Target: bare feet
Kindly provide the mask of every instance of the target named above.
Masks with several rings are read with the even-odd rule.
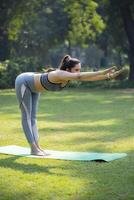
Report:
[[[37,148],[42,151],[44,152],[44,151],[37,142],[36,144]]]
[[[42,150],[42,151],[38,149],[39,150],[34,151],[36,150],[32,151],[34,150],[31,150],[31,155],[44,156],[46,156],[51,155],[46,153]]]
[[[35,149],[37,150],[33,149],[35,150],[31,149],[31,155],[41,156],[45,156],[44,152],[39,150],[40,149]]]
[[[51,155],[49,154],[48,154],[42,149],[38,143],[36,143],[37,146],[39,150],[41,150],[45,155],[46,156]]]
[[[41,149],[39,145],[35,143],[31,143],[33,144],[30,144],[31,148],[31,155],[43,156],[47,156],[50,154],[45,153],[43,149]]]

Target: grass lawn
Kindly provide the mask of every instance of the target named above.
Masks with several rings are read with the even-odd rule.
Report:
[[[72,151],[111,152],[124,152],[129,153],[127,157],[107,163],[103,162],[90,162],[70,161],[47,159],[38,159],[26,158],[0,154],[0,200],[134,200],[134,90],[81,90],[76,89],[67,91],[51,93],[51,92],[41,94],[38,113],[38,126],[40,137],[40,145],[46,149]],[[13,145],[28,146],[28,145],[21,128],[21,119],[20,112],[14,90],[0,90],[0,146],[9,145]]]

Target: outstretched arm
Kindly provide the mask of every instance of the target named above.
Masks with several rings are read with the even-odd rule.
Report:
[[[84,72],[72,73],[62,70],[57,70],[53,72],[50,72],[52,73],[48,75],[50,76],[56,79],[56,80],[63,81],[75,80],[86,81],[93,81],[104,80],[112,78],[114,78],[123,72],[122,71],[122,70],[117,71],[115,72],[111,72],[109,67],[107,73],[104,69],[104,71],[94,72]]]
[[[116,77],[123,72],[123,69],[122,69],[120,70],[119,70],[115,72],[110,72],[105,74],[99,75],[94,76],[89,78],[88,75],[89,74],[85,75],[87,74],[83,74],[80,80],[85,81],[96,81],[103,80],[112,79]]]

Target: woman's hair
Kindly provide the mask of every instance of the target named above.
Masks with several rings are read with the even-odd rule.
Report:
[[[57,67],[61,70],[67,71],[66,70],[68,69],[70,72],[71,70],[75,65],[80,63],[80,60],[79,60],[75,58],[70,57],[72,56],[66,55],[65,55],[61,61],[59,67]],[[47,66],[47,69],[43,70],[44,72],[48,73],[52,71],[55,71],[56,69],[57,68],[53,68],[49,66]]]
[[[66,56],[65,55],[63,59],[62,59],[60,64],[59,67],[60,70],[67,70],[67,68],[70,72],[72,68],[76,66],[75,65],[80,63],[80,60],[75,58],[70,57],[72,56],[67,55]]]

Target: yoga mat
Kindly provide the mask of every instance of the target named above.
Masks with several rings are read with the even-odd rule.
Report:
[[[34,158],[42,158],[40,159],[47,158],[56,159],[69,160],[73,160],[90,161],[98,161],[96,160],[102,161],[106,161],[106,162],[121,158],[122,158],[128,155],[125,153],[104,153],[86,152],[77,152],[63,151],[45,150],[44,151],[50,155],[46,156],[38,156],[30,155],[30,148],[13,145],[9,145],[11,146],[1,146],[0,149],[0,153],[5,154],[15,155],[18,156]]]

